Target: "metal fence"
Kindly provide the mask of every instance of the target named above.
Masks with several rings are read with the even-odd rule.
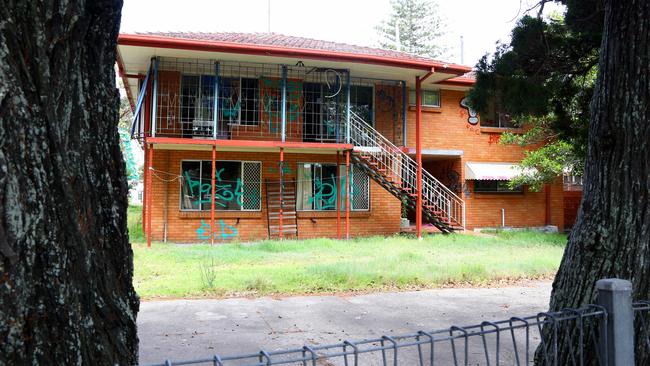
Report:
[[[631,302],[631,285],[628,281],[612,279],[598,281],[598,304],[585,306],[579,309],[567,309],[557,312],[543,312],[532,316],[518,317],[492,322],[488,321],[468,326],[451,326],[447,328],[400,335],[384,335],[376,338],[325,345],[306,345],[302,347],[277,351],[262,350],[254,353],[235,355],[214,355],[201,359],[182,361],[167,360],[157,365],[213,365],[217,366],[240,365],[252,366],[281,365],[323,366],[396,365],[530,365],[534,361],[539,365],[606,365],[611,366],[634,365],[634,328],[641,330],[639,336],[650,352],[650,301]],[[541,337],[542,332],[549,334],[548,338]]]

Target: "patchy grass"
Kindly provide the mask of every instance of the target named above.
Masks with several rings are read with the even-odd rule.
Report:
[[[127,224],[128,228],[129,236],[131,243],[140,243],[145,241],[146,239],[143,232],[142,219],[142,205],[129,205],[127,212]]]
[[[134,241],[135,287],[142,298],[159,298],[251,296],[275,294],[293,294],[414,289],[458,285],[479,285],[496,281],[509,281],[552,276],[558,268],[566,240],[566,235],[524,232],[501,232],[494,235],[430,235],[421,240],[403,236],[362,238],[350,240],[317,239],[294,241],[263,241],[251,244],[234,243],[211,246],[207,244],[183,245],[154,243],[149,250],[144,243]]]

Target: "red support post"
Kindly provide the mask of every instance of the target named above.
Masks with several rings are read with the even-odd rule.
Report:
[[[142,202],[143,206],[141,219],[143,232],[146,235],[148,231],[147,224],[147,217],[148,213],[147,209],[148,197],[148,186],[149,188],[148,181],[148,155],[149,153],[148,148],[148,144],[145,143],[143,147],[144,152],[143,169],[143,193]]]
[[[350,165],[350,150],[346,150],[346,170],[345,168],[346,175],[345,182],[346,186],[345,188],[346,196],[345,194],[346,204],[346,239],[350,239],[350,198],[349,200],[350,192],[350,181],[349,177]]]
[[[416,76],[416,150],[416,189],[417,193],[416,208],[416,232],[417,238],[422,238],[422,177],[421,134],[421,80],[419,76]]]
[[[153,155],[154,151],[152,143],[148,147],[149,151],[148,155],[147,174],[148,178],[147,201],[147,226],[147,247],[150,248],[151,246],[151,234],[152,230],[151,226],[152,208],[152,173]]]
[[[422,187],[422,143],[421,120],[422,115],[421,94],[421,88],[422,82],[434,73],[433,67],[428,73],[421,77],[416,75],[416,162],[417,166],[416,171],[417,200],[416,201],[416,234],[418,239],[422,238],[422,209],[423,203],[422,194],[423,196]]]
[[[283,231],[282,233],[283,225],[283,192],[284,186],[283,188],[284,182],[284,153],[283,148],[280,148],[280,188],[280,197],[279,226],[278,230],[280,241],[283,237]]]
[[[210,229],[211,241],[211,245],[214,245],[215,229],[215,199],[216,191],[215,187],[216,165],[216,145],[213,145],[212,150],[212,162],[211,185],[211,209],[210,216],[211,220]]]
[[[341,209],[340,211],[341,201],[340,197],[341,193],[341,189],[340,164],[340,155],[338,149],[336,154],[337,188],[336,193],[337,191],[337,200],[336,204],[337,218],[337,239],[341,239]]]

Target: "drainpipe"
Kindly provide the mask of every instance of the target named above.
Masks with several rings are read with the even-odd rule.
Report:
[[[422,204],[423,206],[422,197],[422,159],[421,152],[422,148],[421,115],[422,110],[421,101],[421,83],[434,73],[434,69],[432,67],[429,72],[421,77],[416,75],[416,164],[417,162],[416,173],[417,199],[416,202],[416,234],[419,240],[422,238]]]
[[[350,93],[351,95],[350,75],[350,72],[351,71],[347,70],[347,75],[346,80],[347,86],[346,107],[346,143],[349,144],[350,142],[350,112],[351,98]]]
[[[403,106],[403,146],[407,147],[407,102],[408,104],[407,98],[406,81],[401,81],[402,86]]]
[[[503,208],[501,209],[502,219],[502,227],[505,228],[505,209]]]
[[[219,62],[215,62],[215,67],[214,90],[214,95],[213,118],[213,139],[217,140],[218,134],[218,125],[219,103]]]
[[[282,95],[281,116],[281,141],[285,143],[286,137],[286,107],[287,95],[286,91],[287,87],[287,67],[282,65],[282,75],[281,86],[282,90],[281,91]]]
[[[159,60],[156,56],[153,60],[153,67],[154,65],[153,74],[154,78],[153,79],[153,103],[151,117],[152,115],[151,128],[151,136],[154,137],[156,136],[156,126],[157,104],[157,98],[158,76],[158,68]]]

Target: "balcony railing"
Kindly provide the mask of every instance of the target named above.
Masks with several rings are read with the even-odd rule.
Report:
[[[306,66],[301,63],[295,66],[271,64],[233,62],[222,62],[214,60],[164,58],[153,59],[150,71],[142,84],[132,131],[133,137],[141,139],[148,136],[199,139],[261,140],[336,143],[346,142],[349,112],[355,113],[369,123],[380,126],[379,130],[398,145],[403,145],[403,134],[405,85],[402,81],[370,79],[351,76],[348,70]]]

